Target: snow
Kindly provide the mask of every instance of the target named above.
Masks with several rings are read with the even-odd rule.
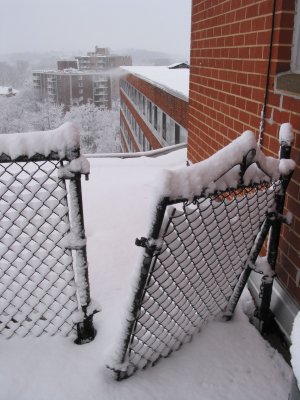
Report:
[[[296,317],[294,321],[291,337],[291,340],[292,344],[290,349],[291,355],[291,362],[293,369],[293,371],[297,381],[299,389],[300,389],[300,312],[299,312]]]
[[[11,159],[15,159],[21,156],[26,156],[30,158],[36,154],[47,156],[49,156],[51,152],[57,152],[60,158],[63,158],[72,150],[79,147],[80,139],[80,134],[78,128],[74,124],[67,122],[56,129],[45,132],[31,132],[23,133],[1,134],[0,137],[0,154],[3,153],[10,157]]]
[[[0,399],[38,400],[141,400],[170,400],[194,400],[200,398],[207,400],[255,400],[259,398],[265,400],[287,400],[290,386],[291,371],[279,354],[264,341],[253,326],[249,324],[247,317],[239,306],[233,320],[229,322],[210,321],[193,341],[152,368],[137,373],[126,381],[115,382],[106,366],[118,350],[132,282],[136,276],[142,249],[134,245],[135,238],[147,235],[156,194],[156,181],[162,169],[176,169],[185,165],[186,155],[185,149],[170,154],[153,159],[144,157],[137,159],[92,159],[90,182],[82,182],[83,190],[86,233],[92,298],[101,304],[103,311],[93,317],[98,334],[93,343],[77,346],[69,338],[13,338],[9,340],[0,339]],[[250,298],[247,292],[243,301],[249,309]]]
[[[85,156],[81,155],[81,156],[73,160],[67,164],[63,166],[61,166],[58,170],[58,178],[70,178],[74,177],[74,174],[78,173],[86,175],[89,175],[90,171],[90,166],[89,162]]]
[[[135,66],[129,67],[121,67],[121,69],[142,79],[143,79],[157,87],[177,97],[183,98],[184,100],[188,100],[189,94],[189,69],[171,69],[167,66]]]
[[[280,174],[286,176],[293,172],[296,166],[296,164],[294,160],[288,159],[281,159],[279,163],[279,170]]]
[[[162,180],[162,184],[161,191],[162,195],[173,199],[182,198],[193,199],[193,197],[201,194],[204,189],[208,193],[212,193],[217,190],[225,190],[228,188],[237,188],[239,181],[239,175],[240,169],[237,165],[242,163],[244,157],[250,154],[251,150],[255,150],[255,156],[252,160],[260,166],[253,164],[246,172],[244,182],[247,185],[251,183],[255,183],[279,179],[281,173],[290,173],[295,167],[294,161],[290,160],[280,161],[272,157],[266,157],[262,152],[256,142],[254,133],[250,131],[245,131],[242,135],[233,141],[227,146],[205,160],[186,168],[182,168],[176,171],[165,171]]]
[[[279,135],[279,139],[280,143],[285,144],[289,146],[291,146],[292,143],[294,139],[293,130],[292,125],[289,123],[283,123],[280,128]]]
[[[263,274],[264,277],[271,277],[271,278],[275,276],[275,273],[269,263],[266,256],[264,257],[258,257],[258,258],[255,264],[255,271],[259,273]]]

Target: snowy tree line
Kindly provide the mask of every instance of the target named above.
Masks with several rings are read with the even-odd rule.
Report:
[[[0,61],[0,86],[10,86],[16,89],[20,89],[24,86],[24,82],[31,77],[32,68],[28,62],[19,60],[12,64],[4,61]]]
[[[65,114],[63,106],[46,101],[40,102],[35,96],[32,86],[27,86],[14,97],[8,98],[4,97],[0,99],[0,133],[8,134],[17,132],[42,131],[56,128],[67,121],[71,121],[75,123],[79,126],[81,133],[81,148],[83,153],[112,152],[118,152],[120,148],[119,135],[119,109],[117,104],[112,110],[101,110],[93,104],[89,104],[78,106],[73,106]]]

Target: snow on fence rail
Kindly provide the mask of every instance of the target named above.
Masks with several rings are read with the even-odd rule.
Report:
[[[144,156],[147,157],[153,157],[153,158],[171,153],[180,149],[183,149],[187,147],[187,143],[182,143],[176,145],[168,146],[154,150],[146,151],[142,152],[126,153],[103,153],[85,154],[86,159],[87,158],[120,158],[124,159],[131,158],[136,158]]]
[[[77,344],[92,340],[95,335],[92,320],[94,310],[91,310],[86,252],[86,242],[84,230],[81,191],[81,173],[89,174],[89,163],[80,155],[79,144],[79,133],[72,124],[68,123],[53,131],[0,135],[0,210],[1,214],[0,227],[0,335],[10,339],[13,335],[25,336],[30,335],[39,336],[45,334],[51,335],[60,334],[66,336],[75,335],[77,326]]]
[[[222,315],[230,320],[243,289],[252,270],[263,274],[261,291],[262,301],[258,314],[260,320],[267,324],[270,316],[269,308],[281,223],[289,220],[282,215],[285,191],[295,164],[289,159],[291,126],[285,123],[281,129],[281,160],[264,156],[257,145],[253,133],[245,132],[242,136],[207,160],[184,169],[165,172],[161,191],[162,195],[157,206],[152,228],[148,238],[137,239],[136,244],[145,248],[137,289],[134,294],[121,354],[115,364],[109,367],[116,372],[117,380],[126,378],[139,369],[143,369],[178,349],[192,338],[208,320]],[[268,255],[264,258],[257,257],[269,232]]]

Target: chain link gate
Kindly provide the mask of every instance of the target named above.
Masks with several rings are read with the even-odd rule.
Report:
[[[227,319],[231,318],[242,291],[252,270],[262,273],[267,284],[273,281],[276,257],[256,264],[259,253],[271,226],[274,234],[269,244],[269,250],[279,238],[280,222],[288,222],[282,215],[285,192],[291,174],[275,180],[265,179],[250,185],[244,185],[244,176],[253,165],[260,169],[259,163],[254,159],[257,149],[253,148],[243,157],[243,161],[238,165],[240,181],[237,188],[215,191],[210,194],[205,187],[199,196],[195,196],[192,200],[165,197],[158,203],[152,230],[148,238],[137,239],[135,244],[145,248],[138,286],[129,316],[122,354],[114,366],[109,366],[115,373],[118,380],[129,377],[137,370],[152,366],[161,358],[165,358],[191,339],[206,322],[221,315]],[[283,146],[285,153],[283,158],[287,158],[290,148]],[[262,288],[263,296],[268,297],[268,290]],[[269,300],[265,299],[261,308],[264,309]],[[265,171],[261,170],[262,176],[266,177]],[[238,166],[233,165],[231,171]]]
[[[75,336],[77,323],[77,336],[76,343],[83,343],[93,339],[95,335],[92,318],[95,311],[90,309],[90,298],[87,265],[86,244],[83,221],[83,212],[81,194],[81,168],[82,160],[79,147],[64,148],[63,158],[60,151],[47,151],[48,154],[20,155],[15,157],[2,153],[0,157],[0,325],[0,335],[9,338],[15,335],[24,337],[28,335],[39,336],[44,334],[51,335]],[[51,143],[55,137],[45,132],[37,140]],[[24,142],[36,133],[24,134],[19,139]],[[8,140],[1,135],[0,140],[0,149],[3,140]],[[64,126],[60,128],[63,134]],[[78,168],[73,168],[76,162]],[[71,207],[71,222],[69,216]],[[14,135],[9,135],[13,139]]]

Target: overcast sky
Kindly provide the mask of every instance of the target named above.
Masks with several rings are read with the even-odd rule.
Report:
[[[88,51],[93,50],[95,45],[115,49],[128,48],[143,49],[187,56],[189,52],[190,40],[191,0],[0,0],[0,53],[54,51],[76,51],[81,50]]]

